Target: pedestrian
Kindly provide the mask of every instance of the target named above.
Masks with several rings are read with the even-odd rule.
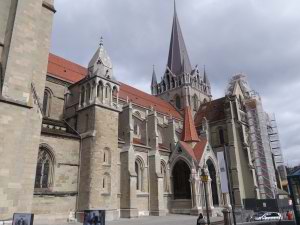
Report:
[[[286,213],[287,216],[288,221],[289,220],[293,220],[293,215],[291,211],[287,211],[287,215]]]
[[[206,222],[203,217],[202,213],[200,213],[198,218],[197,221],[197,225],[205,225],[206,223]]]

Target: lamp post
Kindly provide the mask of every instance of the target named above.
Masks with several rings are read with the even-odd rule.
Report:
[[[208,176],[207,174],[204,169],[204,168],[201,169],[201,173],[200,177],[202,182],[203,182],[204,186],[205,199],[206,207],[207,220],[207,224],[210,225],[210,221],[208,207],[207,191],[207,188]]]

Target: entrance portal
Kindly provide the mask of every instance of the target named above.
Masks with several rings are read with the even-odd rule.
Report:
[[[216,175],[216,171],[213,163],[209,158],[206,163],[208,168],[209,173],[211,180],[211,189],[212,193],[213,205],[219,205],[218,193],[217,184]]]
[[[191,171],[187,164],[184,161],[180,160],[174,165],[174,166],[172,174],[173,176],[174,197],[174,199],[191,199],[191,191],[190,182],[189,180]]]

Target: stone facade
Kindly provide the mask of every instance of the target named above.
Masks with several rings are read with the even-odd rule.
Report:
[[[0,219],[11,218],[13,212],[33,212],[38,216],[48,216],[67,219],[70,214],[80,217],[84,209],[106,209],[107,220],[151,215],[162,216],[168,213],[198,214],[206,210],[204,188],[207,188],[208,208],[210,215],[215,216],[225,207],[230,208],[228,193],[221,193],[218,161],[215,153],[222,151],[229,155],[229,170],[236,206],[243,207],[243,198],[256,198],[260,196],[248,138],[249,132],[244,105],[247,97],[240,86],[236,85],[234,91],[220,99],[212,100],[210,84],[205,69],[202,73],[197,67],[192,69],[184,42],[175,10],[168,64],[162,80],[158,84],[154,70],[152,77],[151,90],[153,95],[147,94],[114,79],[112,61],[101,42],[87,68],[50,54],[48,58],[52,16],[54,12],[52,1],[30,0],[27,1],[4,1],[0,3],[1,92],[0,105],[0,153],[6,157],[0,157]],[[208,177],[207,182],[202,182],[199,176],[203,173]],[[29,35],[24,37],[23,30]]]
[[[1,10],[0,29],[0,49],[1,57],[0,62],[1,66],[0,75],[0,125],[1,129],[0,150],[1,157],[0,162],[0,219],[10,218],[13,212],[19,211],[30,212],[33,193],[33,187],[41,128],[42,116],[42,109],[40,99],[43,99],[50,41],[50,37],[52,24],[52,18],[54,11],[51,0],[44,1],[40,0],[18,1],[13,0],[9,1],[1,1],[0,6]]]

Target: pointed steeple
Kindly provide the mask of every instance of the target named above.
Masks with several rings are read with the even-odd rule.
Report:
[[[203,82],[207,84],[208,85],[210,85],[210,83],[207,77],[206,72],[205,66],[204,64],[204,69]]]
[[[153,95],[157,95],[157,79],[155,71],[155,68],[153,64],[152,82],[151,80],[151,94]]]
[[[155,71],[155,67],[153,64],[153,69],[152,78],[151,87],[158,85],[157,84],[157,79]]]
[[[184,112],[184,121],[182,135],[181,141],[188,142],[196,142],[200,141],[199,137],[198,137],[193,119],[191,111],[191,109],[188,105],[188,107],[185,107]]]
[[[189,74],[192,70],[191,64],[189,58],[185,44],[182,33],[177,15],[176,8],[176,3],[174,0],[174,14],[172,30],[171,37],[170,47],[169,52],[168,61],[167,65],[172,72],[176,75],[178,75],[184,72]]]

